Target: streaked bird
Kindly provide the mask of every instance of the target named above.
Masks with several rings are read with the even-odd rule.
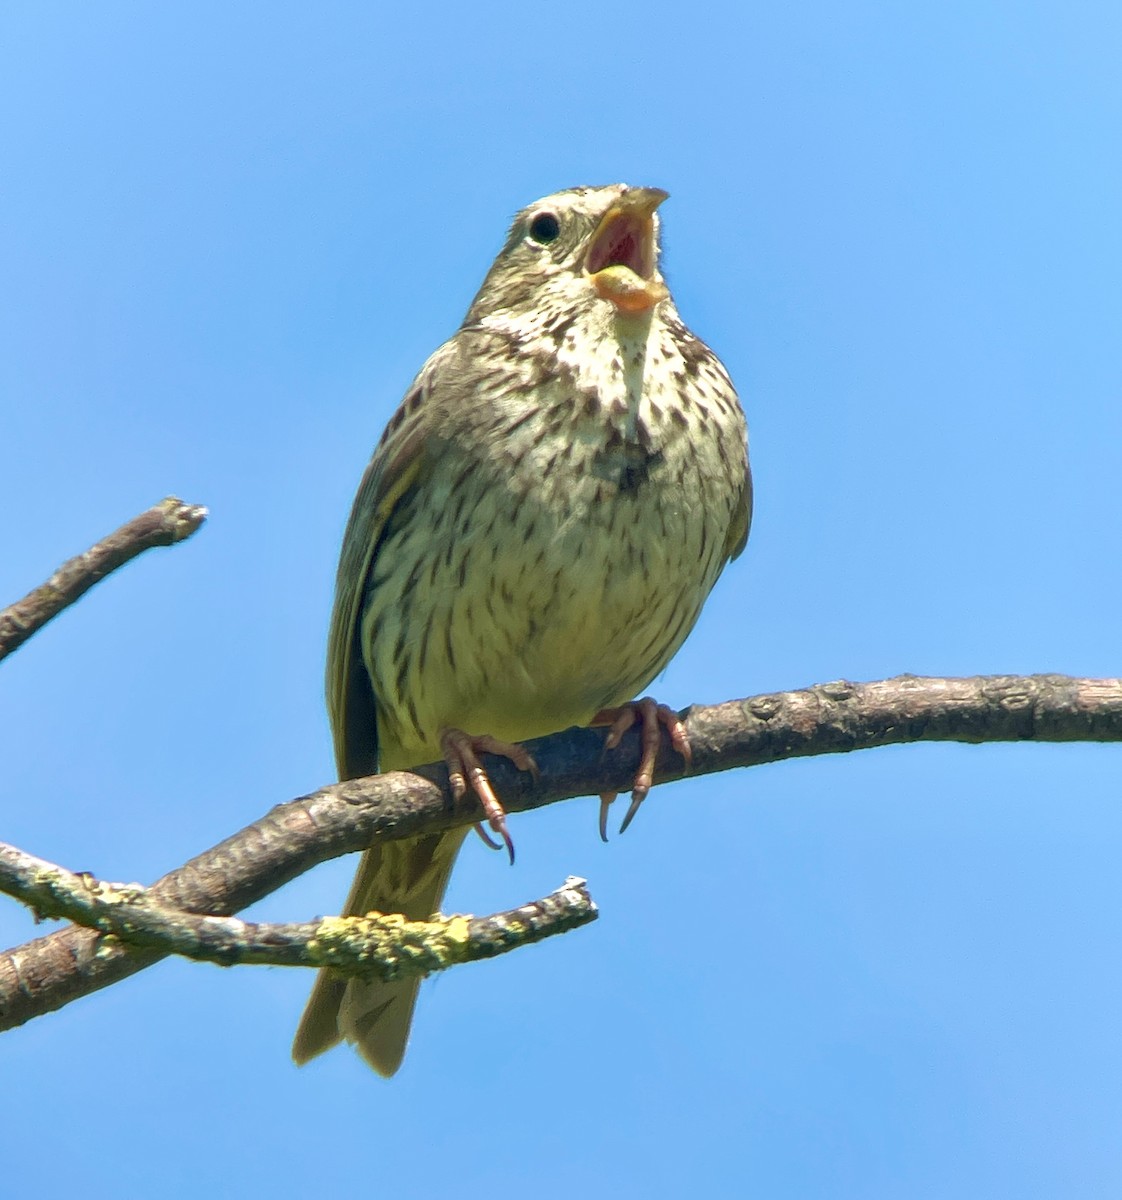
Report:
[[[575,725],[610,724],[609,747],[636,721],[641,725],[643,754],[624,828],[649,789],[662,726],[679,752],[690,754],[684,728],[674,712],[639,695],[681,646],[725,564],[744,549],[753,502],[744,419],[731,379],[714,353],[682,324],[659,269],[659,189],[621,185],[563,190],[521,211],[458,331],[427,360],[386,428],[362,480],[344,537],[329,639],[327,692],[338,770],[343,780],[446,759],[454,791],[476,790],[491,827],[513,852],[502,809],[478,761],[481,751],[506,755],[524,770],[534,766],[519,742]],[[299,1064],[345,1039],[381,1074],[392,1075],[404,1055],[418,983],[347,980],[324,970],[318,978],[292,1047]],[[438,910],[465,830],[378,845],[364,852],[345,912],[396,912],[421,920]],[[601,834],[612,797],[604,796]]]

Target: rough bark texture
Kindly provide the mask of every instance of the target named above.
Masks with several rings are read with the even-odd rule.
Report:
[[[250,964],[280,966],[329,967],[342,974],[391,980],[426,975],[462,963],[489,958],[588,923],[598,916],[584,880],[572,877],[547,897],[490,916],[438,915],[429,920],[408,920],[399,913],[320,918],[309,922],[289,924],[243,922],[233,917],[199,916],[157,903],[148,890],[134,884],[112,884],[70,871],[0,843],[0,890],[23,901],[41,917],[64,917],[137,948],[149,949],[225,966]]]

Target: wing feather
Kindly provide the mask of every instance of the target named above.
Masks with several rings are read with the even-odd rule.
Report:
[[[341,780],[376,773],[379,761],[376,693],[365,664],[361,639],[362,616],[369,579],[388,523],[396,506],[417,482],[423,465],[426,432],[431,418],[431,405],[427,403],[440,365],[447,357],[447,344],[434,353],[411,386],[368,465],[358,490],[345,531],[336,581],[335,599],[329,630],[326,675],[327,706],[333,735],[337,769]]]
[[[743,484],[736,503],[730,523],[726,544],[729,561],[736,559],[745,548],[751,524],[753,511],[753,484],[750,466],[746,458]]]

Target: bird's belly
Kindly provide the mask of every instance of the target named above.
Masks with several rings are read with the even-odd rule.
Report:
[[[516,742],[586,722],[600,709],[632,699],[666,664],[690,630],[724,560],[719,552],[729,513],[708,509],[701,489],[649,486],[602,504],[590,483],[584,493],[504,505],[493,489],[480,488],[469,522],[457,522],[447,509],[426,529],[411,521],[397,531],[378,557],[384,575],[369,599],[364,624],[364,645],[379,708],[379,737],[384,767],[412,765],[437,757],[439,730],[451,726]],[[406,595],[396,582],[412,574],[391,569],[394,561],[422,565],[412,573],[421,579]]]

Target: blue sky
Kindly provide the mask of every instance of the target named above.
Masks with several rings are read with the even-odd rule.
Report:
[[[3,664],[3,840],[110,879],[149,880],[283,801],[331,778],[321,684],[325,630],[341,527],[370,448],[417,366],[457,325],[518,207],[561,186],[622,180],[664,186],[665,270],[684,318],[727,362],[749,412],[758,501],[753,537],[655,690],[672,705],[905,672],[1118,674],[1122,486],[1121,11],[1108,3],[592,4],[556,7],[243,4],[8,6],[0,22],[0,494],[4,520],[0,599],[15,598],[92,540],[169,492],[211,507],[211,523],[187,546],[146,555]],[[5,1183],[14,1195],[45,1176],[90,1195],[305,1194],[363,1188],[387,1195],[886,1197],[1106,1196],[1122,1187],[1122,902],[1118,748],[925,746],[789,763],[657,790],[627,837],[599,844],[592,799],[516,819],[517,868],[469,840],[448,899],[453,910],[487,912],[547,892],[571,872],[587,876],[604,915],[592,928],[427,985],[404,1071],[385,1084],[343,1050],[297,1072],[287,1049],[309,982],[300,972],[166,964],[0,1039]],[[278,920],[338,911],[353,864],[340,861],[299,880],[256,910]],[[36,932],[14,903],[0,909],[7,943]]]

